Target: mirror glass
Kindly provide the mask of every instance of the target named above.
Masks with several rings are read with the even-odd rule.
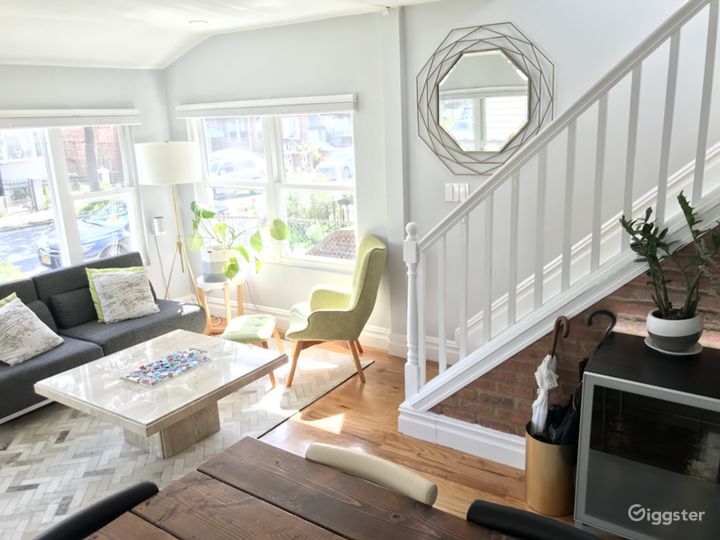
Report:
[[[439,84],[439,113],[440,125],[455,141],[462,151],[500,152],[526,124],[529,116],[529,80],[527,75],[500,50],[463,53]]]

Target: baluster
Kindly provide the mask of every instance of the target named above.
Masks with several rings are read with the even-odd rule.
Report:
[[[425,321],[426,317],[425,304],[426,285],[425,282],[425,273],[426,259],[425,252],[419,252],[417,271],[418,321],[418,360],[420,376],[420,388],[426,383],[426,336]]]
[[[599,267],[600,259],[601,239],[602,209],[602,191],[604,176],[605,154],[608,98],[608,94],[605,94],[600,97],[598,104],[598,119],[596,149],[595,175],[594,184],[593,217],[591,247],[591,271],[595,270]]]
[[[534,310],[542,307],[543,299],[544,261],[544,229],[545,209],[547,178],[547,147],[543,146],[539,151],[538,164],[537,211],[536,215],[535,240],[535,270],[533,287],[534,291]]]
[[[459,309],[459,359],[463,359],[467,354],[467,327],[468,313],[467,304],[468,282],[468,270],[469,258],[468,254],[469,246],[469,213],[460,221],[461,236],[462,246],[460,250],[460,286]]]
[[[577,129],[576,120],[572,120],[568,127],[566,165],[566,177],[562,247],[561,291],[567,290],[570,284],[572,246],[572,239],[571,235],[572,225],[572,208],[574,192],[575,165],[576,149],[576,135]]]
[[[680,37],[679,29],[671,36],[664,113],[664,117],[661,144],[659,174],[656,207],[656,222],[661,228],[665,221],[665,216],[671,140],[675,103]]]
[[[440,242],[439,249],[437,294],[438,292],[438,361],[439,373],[443,373],[447,367],[447,358],[446,325],[445,317],[446,309],[447,286],[446,271],[446,240],[447,236],[443,235]]]
[[[714,0],[710,3],[709,10],[708,29],[706,45],[706,52],[701,103],[698,135],[692,195],[692,201],[694,205],[698,205],[702,195],[707,147],[712,92],[718,28],[718,0]]]
[[[486,343],[490,341],[492,336],[492,269],[493,247],[493,192],[491,192],[484,203],[485,208],[484,243],[483,270],[484,290],[483,321],[483,338]]]
[[[642,72],[642,64],[638,64],[636,68],[632,71],[630,105],[629,112],[625,175],[625,181],[623,214],[630,220],[633,214],[633,191],[635,168],[637,141],[640,89]],[[626,250],[629,246],[630,236],[626,234],[622,233],[622,250]]]
[[[416,223],[411,222],[406,225],[407,235],[403,245],[403,257],[407,266],[408,286],[407,311],[407,358],[405,366],[405,399],[409,399],[419,391],[420,385],[420,371],[418,361],[418,334],[417,275],[418,252],[417,245],[417,237],[418,227]]]
[[[511,182],[510,228],[510,250],[508,268],[509,289],[508,290],[507,326],[509,327],[515,324],[516,318],[517,269],[518,238],[519,204],[519,173],[515,172],[512,177]]]

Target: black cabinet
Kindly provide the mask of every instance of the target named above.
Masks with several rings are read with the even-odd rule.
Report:
[[[576,521],[630,538],[671,538],[720,539],[720,350],[706,350],[697,355],[684,357],[664,355],[645,347],[643,338],[614,333],[596,354],[585,372],[579,446],[575,514]]]

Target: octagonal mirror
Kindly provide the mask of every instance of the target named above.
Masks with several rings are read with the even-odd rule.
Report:
[[[439,123],[463,152],[489,152],[494,153],[502,151],[527,123],[529,118],[530,85],[529,76],[500,49],[463,53],[439,83],[438,115]]]

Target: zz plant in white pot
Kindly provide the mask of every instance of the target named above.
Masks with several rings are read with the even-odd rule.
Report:
[[[242,260],[249,264],[253,263],[256,274],[261,268],[261,261],[259,257],[263,250],[263,241],[262,228],[253,227],[239,230],[228,223],[216,220],[216,212],[200,205],[194,200],[191,204],[193,233],[188,240],[188,247],[193,250],[202,250],[203,272],[203,278],[209,282],[220,282],[233,279],[240,273]],[[270,236],[277,241],[282,241],[288,239],[288,226],[281,220],[276,218],[268,228]]]
[[[653,345],[662,350],[672,353],[686,353],[694,349],[703,331],[703,317],[698,312],[702,277],[708,277],[716,291],[720,282],[720,269],[715,257],[720,249],[720,236],[711,229],[701,230],[697,227],[700,221],[695,210],[681,191],[677,198],[687,226],[691,233],[691,249],[685,250],[675,242],[667,240],[668,228],[661,229],[651,220],[652,208],[647,209],[643,218],[629,219],[623,215],[620,219],[621,226],[631,236],[630,247],[639,257],[635,260],[648,265],[649,284],[653,289],[652,297],[657,307],[647,315],[647,330]],[[682,276],[682,301],[676,304],[671,301],[668,286],[671,280],[667,277],[666,262]]]

